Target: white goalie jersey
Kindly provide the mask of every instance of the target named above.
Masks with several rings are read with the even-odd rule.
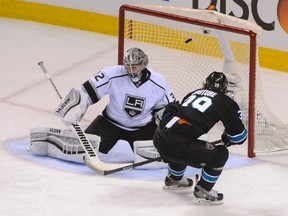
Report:
[[[87,93],[91,104],[97,103],[105,95],[109,95],[109,102],[104,111],[103,110],[103,115],[119,127],[129,130],[134,130],[142,126],[144,126],[153,120],[153,116],[154,112],[163,108],[170,102],[176,101],[165,78],[161,74],[157,73],[152,70],[147,68],[142,71],[143,74],[139,86],[132,82],[124,66],[120,65],[118,66],[113,66],[104,68],[94,76],[84,83],[81,87],[83,91]]]

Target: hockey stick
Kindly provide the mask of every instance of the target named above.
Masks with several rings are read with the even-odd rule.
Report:
[[[152,158],[145,161],[140,162],[138,163],[134,163],[130,165],[121,167],[114,169],[107,170],[103,171],[102,175],[107,175],[121,171],[122,171],[135,168],[139,166],[141,166],[149,163],[156,162],[156,161],[160,162],[162,161],[161,157],[156,157],[158,158]],[[214,145],[212,146],[216,146],[225,145],[222,142],[222,140],[215,140],[217,141],[210,142],[208,143]],[[94,171],[98,172],[95,170],[94,170]]]
[[[140,162],[136,163],[132,163],[129,165],[124,166],[117,168],[108,170],[108,169],[106,170],[104,170],[100,173],[103,175],[107,175],[121,171],[122,171],[135,168],[147,164],[158,161],[159,162],[163,161],[162,160],[161,157],[156,157],[158,158],[153,158]],[[89,161],[85,161],[85,163],[89,166],[92,170],[94,166],[88,165],[90,163]],[[99,170],[94,170],[94,171],[99,173]]]

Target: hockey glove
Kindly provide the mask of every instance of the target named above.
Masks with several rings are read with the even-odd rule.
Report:
[[[162,108],[162,109],[155,111],[154,112],[154,118],[157,125],[158,125],[162,118],[165,108]]]
[[[230,141],[225,132],[224,131],[221,137],[221,140],[222,144],[226,147],[228,147],[232,145],[232,143],[230,143]]]
[[[60,105],[56,108],[55,112],[55,116],[56,115],[61,118],[62,122],[67,126],[69,126],[81,120],[85,114],[87,109],[89,105],[88,99],[88,95],[85,93],[76,89],[72,88],[66,97],[61,101]]]

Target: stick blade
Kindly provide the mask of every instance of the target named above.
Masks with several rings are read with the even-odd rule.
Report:
[[[84,157],[83,160],[86,165],[95,172],[101,175],[106,175],[111,173],[113,173],[109,171],[112,171],[124,168],[133,168],[133,163],[112,164],[105,163],[99,160],[98,158]]]

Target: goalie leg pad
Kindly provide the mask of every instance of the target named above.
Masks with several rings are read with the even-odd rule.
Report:
[[[136,141],[133,143],[134,151],[134,163],[137,163],[148,160],[149,159],[160,157],[160,155],[154,146],[152,140],[149,140],[145,141]],[[136,169],[156,169],[167,168],[167,164],[164,164],[166,163],[156,161],[142,166],[136,167]]]
[[[64,160],[71,161],[79,163],[84,163],[83,158],[85,155],[85,151],[79,141],[76,134],[72,130],[51,128],[32,128],[30,131],[30,149],[29,149],[32,154],[37,155],[48,156]],[[100,141],[100,137],[95,135],[90,134],[86,134],[94,149],[98,154],[99,145]]]
[[[30,130],[30,149],[29,149],[32,154],[46,156],[44,155],[48,155],[48,142],[47,144],[48,136],[49,136],[48,133],[49,132],[48,128],[33,128],[31,129]]]

